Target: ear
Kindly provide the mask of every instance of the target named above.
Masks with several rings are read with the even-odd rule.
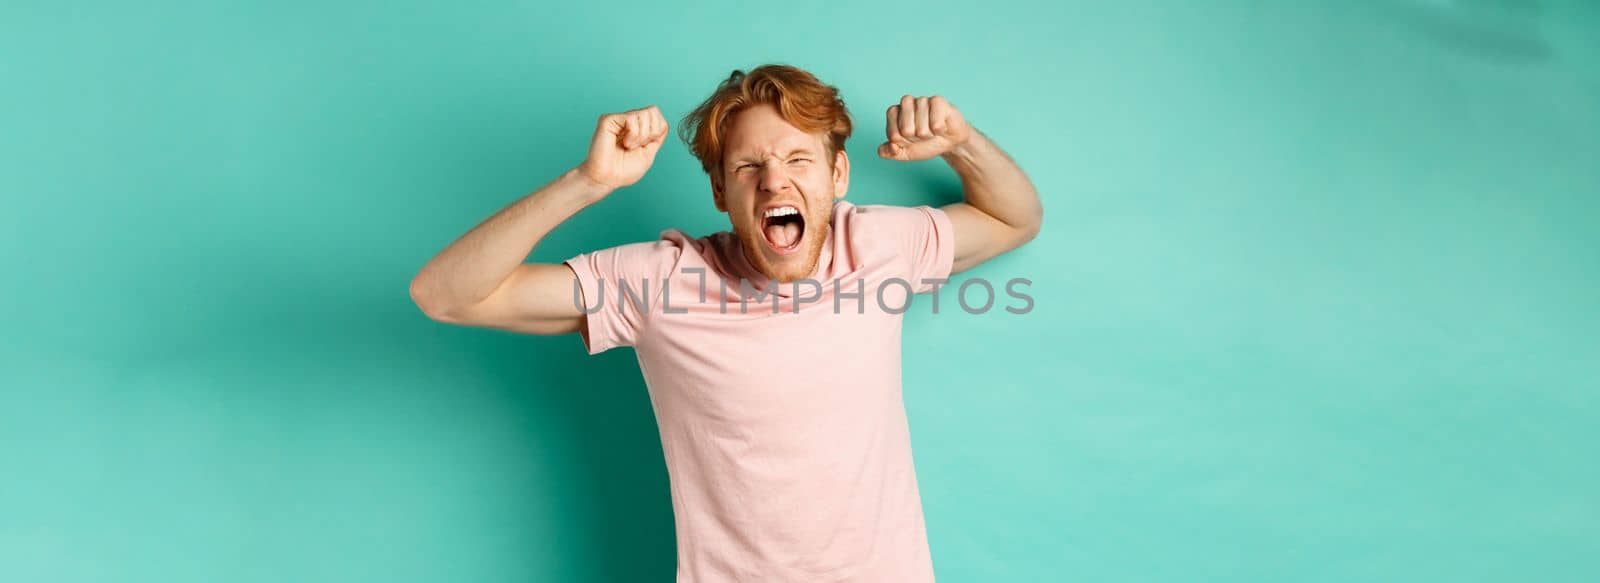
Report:
[[[713,196],[714,204],[717,210],[724,213],[728,212],[726,207],[725,194],[719,183],[719,180],[714,176],[708,176]]]
[[[835,192],[834,197],[836,200],[845,197],[849,186],[849,160],[845,151],[841,149],[835,154],[832,173]]]

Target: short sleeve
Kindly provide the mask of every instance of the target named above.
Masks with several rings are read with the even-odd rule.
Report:
[[[941,209],[930,206],[907,207],[884,205],[861,205],[858,210],[871,217],[871,229],[874,239],[883,244],[893,244],[903,266],[903,270],[915,293],[925,293],[935,290],[940,280],[948,279],[953,268],[954,250],[953,226],[947,214]],[[880,233],[886,240],[878,238]]]
[[[616,347],[633,346],[647,323],[650,307],[657,305],[665,279],[681,253],[681,248],[669,240],[627,244],[580,254],[565,261],[575,275],[586,321],[579,331],[588,354],[597,354]]]
[[[935,285],[922,281],[927,279],[938,280],[949,279],[953,268],[954,250],[954,239],[953,226],[947,214],[941,209],[929,206],[920,206],[913,209],[919,211],[922,217],[918,219],[910,234],[909,247],[909,256],[913,264],[914,279],[913,286],[915,293],[925,293],[936,289]]]

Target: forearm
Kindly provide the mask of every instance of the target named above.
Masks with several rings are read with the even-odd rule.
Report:
[[[966,203],[1003,223],[1020,230],[1036,230],[1042,218],[1042,205],[1031,181],[1022,170],[1005,152],[974,128],[970,138],[941,156],[959,176],[963,185]]]
[[[553,229],[591,204],[605,197],[612,190],[587,178],[576,169],[566,172],[541,188],[502,209],[453,242],[423,266],[412,282],[411,293],[415,302],[426,310],[444,312],[480,301],[487,297],[525,260],[535,246]]]

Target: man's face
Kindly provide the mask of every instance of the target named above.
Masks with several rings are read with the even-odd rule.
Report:
[[[829,220],[836,197],[843,197],[848,187],[848,158],[841,150],[829,164],[822,134],[806,133],[784,121],[772,106],[760,105],[740,111],[730,123],[726,137],[719,190],[713,179],[713,191],[718,210],[726,213],[750,263],[769,278],[786,283],[811,275],[816,268],[823,245],[830,228]]]

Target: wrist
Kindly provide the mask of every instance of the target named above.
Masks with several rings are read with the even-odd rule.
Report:
[[[982,135],[974,128],[969,128],[967,135],[962,141],[956,143],[941,156],[948,161],[963,160],[972,160],[976,155],[982,139]]]
[[[580,164],[564,173],[563,178],[570,183],[587,199],[594,201],[604,198],[617,189],[615,187],[596,179],[587,172],[584,165]]]

